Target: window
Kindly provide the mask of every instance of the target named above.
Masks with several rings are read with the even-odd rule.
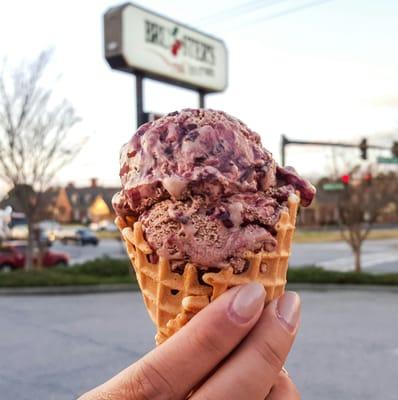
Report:
[[[71,201],[73,205],[76,205],[78,201],[78,195],[77,193],[73,193],[71,196]]]
[[[79,210],[73,210],[73,220],[75,221],[79,221],[80,219],[80,214]]]

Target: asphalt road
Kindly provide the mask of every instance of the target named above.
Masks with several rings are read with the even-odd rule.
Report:
[[[36,399],[47,400],[70,400],[107,379],[148,351],[153,345],[154,330],[143,306],[139,292],[95,295],[64,296],[0,297],[0,395],[1,399],[26,400]],[[372,400],[376,399],[393,400],[398,399],[396,383],[398,367],[398,295],[386,292],[361,292],[331,291],[327,292],[302,292],[303,308],[302,328],[287,365],[290,374],[296,382],[305,400]]]
[[[293,267],[305,265],[316,265],[324,268],[345,271],[352,270],[354,263],[353,257],[350,249],[346,243],[342,242],[328,242],[322,243],[294,244],[290,264]],[[392,272],[398,272],[398,239],[391,239],[387,240],[374,240],[366,241],[364,245],[362,262],[364,270],[377,273]],[[71,263],[77,263],[104,256],[115,257],[124,257],[125,253],[122,242],[115,240],[102,240],[98,246],[63,245],[59,243],[55,243],[53,247],[55,250],[67,252],[71,257]]]
[[[327,242],[323,243],[293,244],[293,253],[290,262],[290,266],[315,265],[331,270],[348,271],[353,269],[354,259],[349,246],[344,242]],[[398,272],[398,239],[390,239],[386,240],[373,240],[365,241],[362,254],[362,265],[363,269],[369,272],[377,272],[381,273],[388,272]]]
[[[126,253],[125,251],[123,242],[120,240],[104,239],[99,242],[97,246],[92,245],[68,244],[63,244],[57,241],[52,245],[51,249],[55,251],[66,252],[70,257],[70,264],[74,264],[81,263],[98,258],[106,256],[113,258],[126,257]]]

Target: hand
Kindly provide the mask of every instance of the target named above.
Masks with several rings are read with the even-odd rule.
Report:
[[[288,375],[282,369],[295,337],[300,319],[300,300],[297,294],[288,292],[264,308],[265,292],[263,286],[256,282],[230,289],[200,312],[183,328],[161,345],[105,383],[82,396],[80,400],[183,400],[194,390],[190,400],[265,400],[297,400],[301,398]]]

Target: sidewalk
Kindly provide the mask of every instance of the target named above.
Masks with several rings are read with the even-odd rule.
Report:
[[[36,287],[2,288],[0,288],[0,296],[20,296],[43,295],[66,295],[93,294],[125,292],[131,292],[139,290],[138,286],[134,284],[111,284],[107,285],[92,285],[70,286]],[[363,285],[341,284],[322,284],[300,283],[287,284],[287,290],[300,291],[311,291],[322,292],[331,291],[343,291],[348,292],[352,291],[367,292],[381,292],[398,293],[398,286],[382,285]]]

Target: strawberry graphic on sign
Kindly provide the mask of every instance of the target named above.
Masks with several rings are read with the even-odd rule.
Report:
[[[171,53],[176,57],[181,49],[183,44],[182,41],[177,38],[178,31],[178,27],[175,27],[173,30],[172,34],[175,39],[171,46]]]
[[[174,56],[177,56],[179,51],[180,50],[182,46],[182,42],[180,40],[176,39],[172,46],[171,51]]]

